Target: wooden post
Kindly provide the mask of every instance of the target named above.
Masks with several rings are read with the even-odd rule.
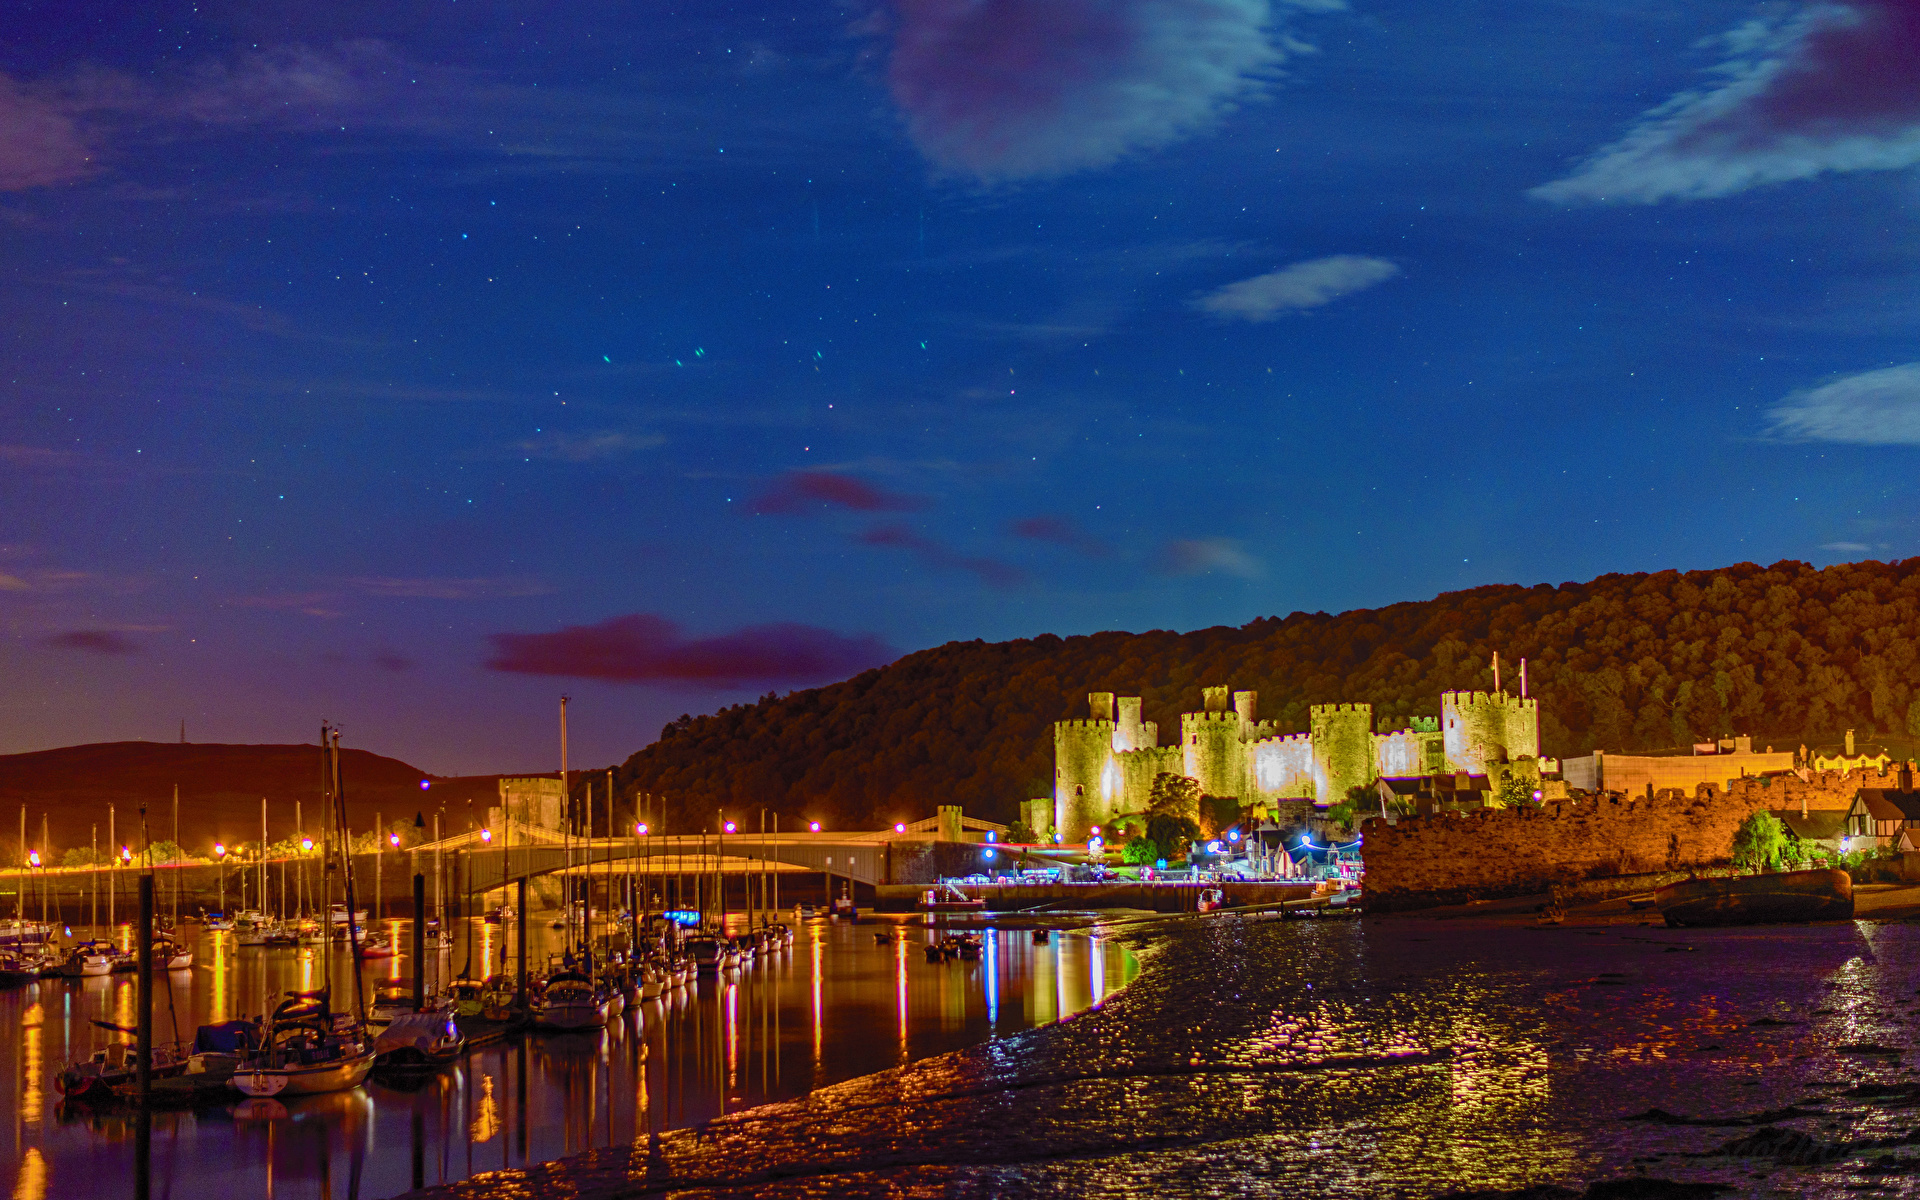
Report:
[[[149,1097],[151,1087],[153,962],[154,878],[150,872],[140,875],[138,882],[139,921],[136,931],[137,974],[136,1051],[137,1091],[143,1105]]]
[[[517,945],[517,970],[516,999],[518,1007],[524,1011],[527,1000],[527,893],[526,879],[523,874],[517,881],[516,917],[518,930]]]
[[[425,910],[425,876],[417,871],[413,877],[413,943],[414,977],[413,981],[414,1009],[416,1013],[424,1010],[425,957],[424,952]]]

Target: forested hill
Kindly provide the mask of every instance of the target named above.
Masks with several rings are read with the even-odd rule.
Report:
[[[1178,714],[1200,707],[1200,687],[1218,683],[1259,691],[1259,713],[1287,730],[1305,730],[1309,705],[1335,701],[1369,701],[1387,726],[1437,711],[1442,690],[1491,688],[1491,652],[1510,665],[1527,658],[1530,692],[1541,700],[1543,754],[1671,747],[1738,731],[1781,745],[1832,742],[1850,727],[1903,748],[1920,728],[1920,558],[1816,568],[1794,561],[1683,573],[1608,575],[1583,584],[1484,587],[1379,609],[1258,619],[1242,627],[946,644],[843,682],[675,722],[621,768],[622,789],[664,795],[681,829],[697,828],[721,807],[751,814],[763,805],[851,829],[931,815],[936,803],[961,803],[972,814],[1009,822],[1020,799],[1051,794],[1051,721],[1084,715],[1090,690],[1140,696],[1165,745],[1178,735]]]

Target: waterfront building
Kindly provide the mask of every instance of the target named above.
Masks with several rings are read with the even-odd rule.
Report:
[[[1181,715],[1178,743],[1160,746],[1158,723],[1142,720],[1141,698],[1089,693],[1090,717],[1054,723],[1055,795],[1030,806],[1026,820],[1037,829],[1050,826],[1066,841],[1084,840],[1094,827],[1110,825],[1120,815],[1145,812],[1155,776],[1166,772],[1194,779],[1204,795],[1236,798],[1244,806],[1275,805],[1284,800],[1308,800],[1323,806],[1346,800],[1354,789],[1385,779],[1411,779],[1443,774],[1487,775],[1497,765],[1539,757],[1539,701],[1502,692],[1443,692],[1439,717],[1413,717],[1406,728],[1375,733],[1371,704],[1335,703],[1311,706],[1307,732],[1285,733],[1257,716],[1257,693],[1213,685],[1202,689],[1202,710]]]

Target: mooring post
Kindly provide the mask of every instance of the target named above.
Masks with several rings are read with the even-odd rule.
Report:
[[[517,882],[516,918],[518,930],[517,945],[517,974],[516,997],[517,1006],[524,1012],[527,1001],[527,891],[526,880],[523,875]]]
[[[414,1009],[416,1013],[424,1011],[424,992],[426,967],[425,952],[425,875],[416,872],[413,877],[413,949],[414,969],[413,992]]]
[[[142,1104],[147,1103],[151,1088],[153,961],[154,879],[151,873],[140,875],[138,882],[139,919],[136,932],[137,976],[136,1056],[137,1090]]]

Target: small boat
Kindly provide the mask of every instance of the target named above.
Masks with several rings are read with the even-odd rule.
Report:
[[[717,973],[732,965],[729,961],[730,953],[724,942],[710,936],[703,936],[687,940],[686,947],[699,973]]]
[[[1225,895],[1223,890],[1218,888],[1208,888],[1201,891],[1196,902],[1196,912],[1210,912],[1217,911],[1225,905]]]
[[[201,923],[204,929],[211,931],[228,931],[234,928],[234,920],[223,912],[205,912]]]
[[[607,1022],[609,1010],[608,999],[587,976],[575,971],[564,969],[550,976],[534,1009],[533,1017],[536,1027],[557,1032],[589,1031],[604,1028]]]
[[[815,906],[808,904],[803,904],[798,907],[798,919],[803,920],[813,920],[817,915]]]
[[[193,952],[190,946],[170,938],[155,941],[153,948],[154,964],[156,969],[171,971],[191,969],[193,962]]]
[[[329,908],[330,923],[337,926],[346,926],[350,923],[346,904],[332,904]],[[355,911],[352,916],[352,925],[364,926],[367,920],[367,910],[363,908]]]
[[[925,944],[924,951],[926,961],[931,964],[937,964],[945,961],[947,956],[941,943],[935,942]]]
[[[41,949],[35,947],[18,950],[0,951],[0,986],[23,984],[39,979],[47,963],[46,956]]]
[[[280,1097],[342,1091],[361,1085],[371,1071],[375,1055],[362,1030],[350,1020],[342,1021],[332,1013],[325,993],[293,993],[274,1012],[265,1046],[237,1062],[231,1080],[232,1086],[249,1097]]]
[[[459,978],[448,983],[447,994],[454,1015],[473,1017],[483,1015],[485,986],[483,982],[467,978]]]
[[[457,1058],[465,1048],[465,1040],[450,1011],[408,1013],[397,1016],[377,1037],[374,1043],[375,1069],[383,1071],[410,1072],[435,1070]]]
[[[0,923],[0,949],[17,949],[41,945],[53,939],[54,929],[52,924],[15,919]]]
[[[481,1016],[488,1021],[507,1022],[519,1019],[522,1015],[514,979],[503,975],[489,976],[482,987],[482,1001]]]
[[[415,1013],[414,1002],[413,981],[409,979],[391,979],[380,982],[376,988],[373,1002],[368,1011],[367,1022],[369,1027],[377,1029],[385,1026],[402,1015]],[[425,1010],[431,1012],[437,1009],[436,998],[429,995],[424,998]]]
[[[1032,931],[1032,943],[1038,945],[1044,945],[1049,944],[1051,935],[1049,930],[1045,928],[1037,928]]]
[[[128,1042],[114,1042],[94,1052],[86,1059],[69,1064],[54,1076],[55,1089],[72,1102],[99,1102],[113,1099],[115,1087],[135,1082],[137,1075],[137,1058],[134,1045]],[[150,1077],[156,1079],[180,1075],[188,1069],[188,1055],[181,1046],[169,1043],[154,1045]],[[132,1032],[103,1022],[95,1022],[117,1032]]]
[[[892,944],[894,939],[891,933],[886,931],[875,931],[874,936],[876,944],[884,946]]]
[[[395,957],[396,951],[384,934],[377,934],[360,940],[358,951],[359,957],[363,960],[383,960]]]
[[[264,1039],[259,1025],[254,1021],[237,1020],[218,1024],[200,1026],[196,1032],[185,1075],[221,1082],[228,1082],[238,1064],[260,1046]]]
[[[971,961],[978,960],[981,956],[983,949],[982,939],[977,935],[958,935],[954,940],[957,953],[962,960]]]
[[[43,968],[43,973],[67,978],[98,977],[110,974],[113,968],[113,960],[107,952],[113,948],[107,942],[85,942],[72,947],[64,959],[48,968]]]
[[[517,913],[511,906],[499,906],[486,913],[482,920],[487,924],[500,925],[505,921],[510,921],[514,919]]]
[[[1836,867],[1727,877],[1694,878],[1667,885],[1656,890],[1655,898],[1668,926],[1716,926],[1852,919],[1855,910],[1851,875]]]

